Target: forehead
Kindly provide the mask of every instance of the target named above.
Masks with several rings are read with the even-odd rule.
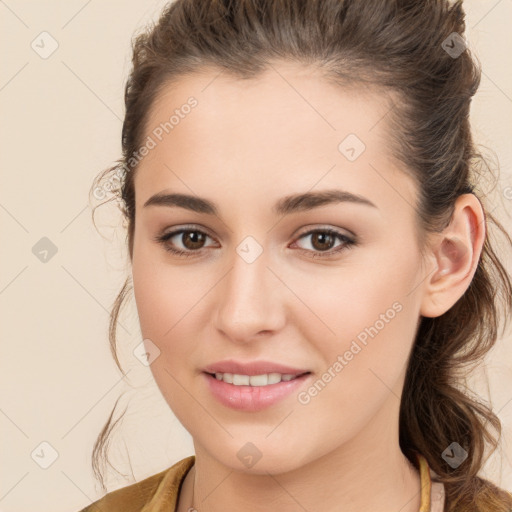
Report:
[[[276,146],[283,153],[292,143],[312,141],[305,147],[317,149],[320,141],[325,139],[326,145],[352,132],[373,147],[383,133],[384,123],[379,130],[375,128],[390,109],[391,103],[389,97],[382,92],[355,84],[342,86],[336,85],[323,78],[318,70],[292,63],[285,62],[272,65],[262,74],[250,79],[238,78],[215,69],[208,68],[180,78],[163,88],[155,100],[148,114],[146,129],[148,134],[163,122],[168,121],[173,112],[183,110],[188,111],[173,122],[172,130],[175,142],[190,143],[192,139],[202,141],[201,147],[195,148],[210,150],[224,145],[231,146],[230,153],[254,151],[264,157],[268,148],[275,155]],[[185,108],[187,102],[192,96],[198,104],[192,109]],[[255,143],[271,140],[274,144],[257,147]],[[236,134],[237,146],[232,145],[232,138]]]
[[[355,193],[369,193],[373,188],[373,197],[379,197],[376,188],[385,186],[379,171],[396,174],[393,179],[404,180],[403,174],[397,172],[399,164],[393,160],[389,150],[386,117],[391,107],[390,98],[383,93],[359,86],[343,87],[329,82],[315,69],[291,63],[273,64],[258,78],[244,79],[233,77],[217,69],[208,69],[185,76],[163,88],[148,114],[144,139],[151,138],[155,145],[142,160],[136,180],[137,203],[142,202],[151,194],[175,185],[183,191],[189,184],[192,191],[205,196],[211,187],[238,191],[242,188],[250,195],[264,200],[274,188],[290,192],[310,190],[318,182],[318,188],[343,185]]]

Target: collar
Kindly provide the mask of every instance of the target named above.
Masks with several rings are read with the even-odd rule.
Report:
[[[195,462],[195,456],[193,455],[181,460],[167,470],[158,488],[152,498],[143,508],[140,512],[164,512],[175,511],[179,495],[184,478]],[[437,478],[436,473],[431,470],[426,459],[420,454],[416,453],[416,457],[418,462],[420,475],[421,489],[421,502],[419,512],[444,512],[445,491],[443,483],[431,480]]]
[[[437,481],[432,481],[432,478],[437,478],[438,475],[432,470],[430,469],[427,461],[423,455],[416,453],[416,457],[419,465],[421,488],[421,502],[419,512],[444,512],[445,492],[444,483]]]

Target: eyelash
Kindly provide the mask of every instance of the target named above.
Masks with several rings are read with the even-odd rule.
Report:
[[[316,228],[300,235],[297,240],[316,233],[322,233],[336,237],[344,243],[337,248],[326,251],[313,251],[306,249],[297,249],[304,253],[312,253],[309,257],[316,258],[324,258],[331,257],[347,249],[349,249],[357,245],[357,241],[331,228]],[[202,251],[202,249],[185,251],[180,249],[173,248],[168,245],[167,241],[178,234],[189,233],[200,233],[212,238],[212,237],[203,231],[192,227],[186,227],[165,234],[156,236],[154,240],[163,245],[165,250],[177,256],[193,257]]]

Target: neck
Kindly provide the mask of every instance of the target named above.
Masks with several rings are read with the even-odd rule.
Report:
[[[321,503],[322,512],[332,512],[342,510],[346,512],[390,512],[398,510],[402,512],[419,512],[421,499],[421,488],[419,472],[402,453],[398,444],[398,437],[391,428],[383,439],[382,430],[372,429],[371,424],[369,429],[359,433],[358,439],[293,470],[283,473],[252,474],[227,467],[214,458],[201,446],[195,444],[196,462],[185,478],[180,495],[177,511],[222,512],[239,509],[248,512],[264,512],[270,508],[286,512],[294,512],[299,509],[316,510]]]

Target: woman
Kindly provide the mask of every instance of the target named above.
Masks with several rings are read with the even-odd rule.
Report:
[[[498,305],[508,314],[512,306],[510,279],[488,240],[490,220],[512,241],[478,196],[475,171],[478,158],[470,131],[469,108],[481,74],[464,44],[464,15],[461,3],[436,0],[238,0],[176,0],[165,9],[156,25],[137,37],[133,49],[133,67],[125,91],[126,114],[122,132],[123,157],[94,184],[99,190],[104,177],[121,176],[120,195],[127,224],[133,286],[147,361],[166,402],[193,438],[195,453],[161,473],[111,493],[84,510],[125,511],[313,510],[334,511],[511,511],[512,495],[480,477],[486,445],[496,448],[501,425],[495,413],[460,389],[468,364],[480,361],[498,338]],[[118,312],[131,286],[129,278],[119,295],[111,318],[111,342],[115,357],[115,330]],[[111,425],[112,415],[95,445],[95,457],[100,454]]]

